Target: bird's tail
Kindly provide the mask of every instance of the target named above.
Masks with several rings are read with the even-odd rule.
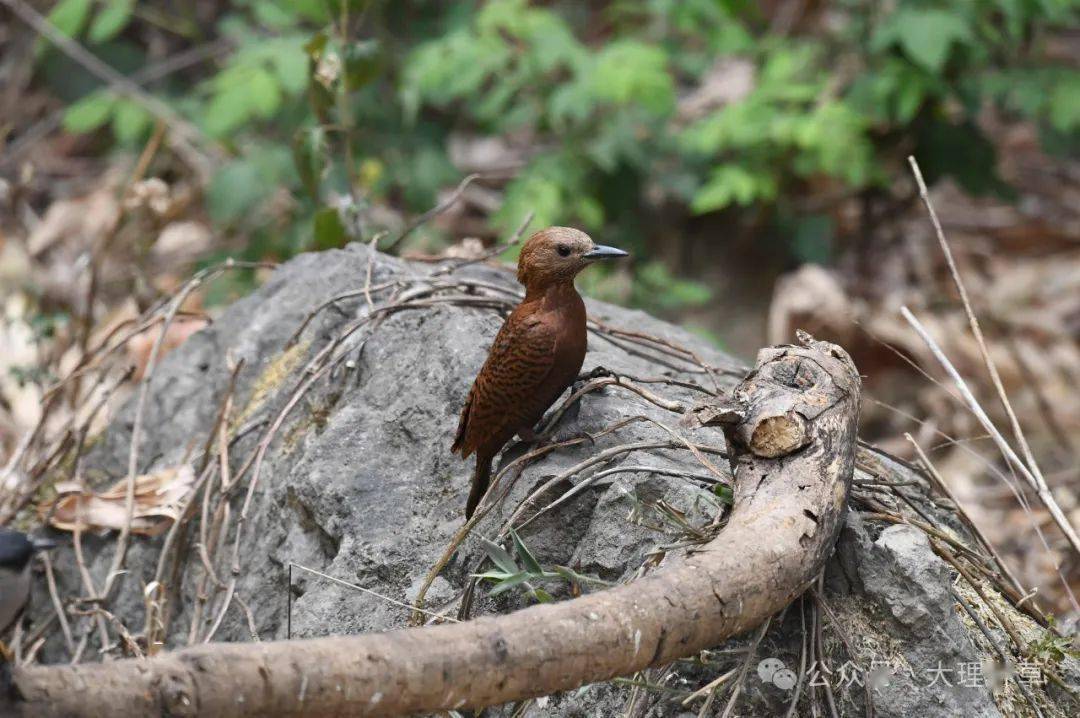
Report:
[[[465,516],[466,520],[470,519],[487,491],[490,481],[493,457],[483,455],[478,453],[476,457],[476,465],[470,493],[466,505]]]

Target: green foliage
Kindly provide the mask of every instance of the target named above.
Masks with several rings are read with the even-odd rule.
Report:
[[[584,585],[610,586],[610,584],[597,578],[580,574],[566,567],[556,566],[550,571],[545,570],[520,538],[516,531],[511,528],[511,536],[517,560],[504,548],[498,544],[487,539],[481,538],[482,546],[496,568],[475,576],[494,583],[489,595],[494,596],[520,587],[537,602],[545,603],[553,601],[551,594],[543,588],[532,584],[539,582],[558,580],[570,583],[579,593]]]
[[[92,4],[92,0],[62,0],[53,7],[47,18],[54,26],[64,34],[70,37],[78,35],[84,27],[89,17]]]
[[[713,168],[707,181],[695,195],[691,203],[692,210],[697,213],[706,213],[721,209],[734,203],[745,206],[757,200],[770,200],[775,198],[777,190],[775,178],[766,171],[755,171],[731,162]]]
[[[1061,132],[1071,132],[1080,129],[1080,75],[1071,72],[1060,82],[1054,84],[1049,101],[1048,110],[1049,120],[1054,127]]]
[[[105,124],[112,114],[116,105],[115,97],[106,92],[98,92],[87,96],[78,102],[68,107],[64,114],[63,125],[68,131],[78,133],[92,131]]]
[[[1080,659],[1080,651],[1075,648],[1073,638],[1069,635],[1059,636],[1052,630],[1046,630],[1037,641],[1030,642],[1028,649],[1029,654],[1036,660],[1040,660],[1052,665],[1059,663],[1067,657],[1074,659]],[[1051,616],[1051,627],[1053,627],[1053,620]]]
[[[633,305],[650,306],[665,310],[672,310],[683,307],[693,307],[705,304],[711,296],[710,290],[702,284],[673,276],[666,265],[657,261],[641,262],[633,287],[634,294],[631,298]]]
[[[933,73],[941,72],[954,44],[960,46],[971,43],[974,39],[965,18],[958,13],[944,8],[920,8],[912,6],[902,6],[878,27],[871,42],[871,47],[879,52],[893,45],[898,45],[912,62]]]
[[[91,42],[97,44],[109,41],[118,35],[128,24],[131,19],[135,6],[135,0],[107,0],[94,18],[89,28],[88,37]]]
[[[664,116],[672,111],[675,99],[675,88],[668,66],[667,54],[661,49],[639,41],[626,39],[613,42],[598,52],[590,72],[591,80],[591,90],[597,100],[609,101],[618,105],[631,106],[637,105],[658,116]]]
[[[268,196],[265,189],[287,185],[292,174],[292,158],[286,147],[270,146],[248,152],[219,169],[207,190],[207,204],[212,219],[223,225],[229,225],[248,217],[253,209]]]
[[[114,136],[121,145],[132,146],[144,138],[152,123],[153,119],[149,112],[140,104],[129,99],[117,99],[113,105],[112,110],[111,128]]]
[[[150,62],[144,54],[131,58],[133,27],[146,21],[186,38],[227,37],[235,49],[221,60],[151,89],[232,155],[207,188],[210,216],[248,238],[251,257],[342,244],[356,227],[368,238],[381,228],[363,224],[365,207],[386,201],[414,213],[431,207],[438,191],[461,180],[447,153],[450,133],[513,138],[535,149],[505,188],[504,201],[489,221],[505,235],[531,210],[540,224],[569,223],[634,252],[636,279],[624,298],[654,308],[675,308],[704,301],[704,288],[676,280],[646,253],[655,205],[682,207],[686,214],[749,213],[768,220],[796,258],[828,259],[834,229],[824,207],[807,214],[791,199],[811,191],[838,196],[891,190],[885,171],[910,152],[918,156],[929,181],[948,174],[972,192],[1010,193],[995,173],[994,149],[978,129],[977,114],[989,103],[1038,123],[1055,146],[1075,149],[1080,139],[1080,71],[1046,61],[1045,38],[1078,22],[1077,0],[901,0],[886,4],[839,0],[830,6],[830,23],[816,23],[812,34],[775,35],[756,4],[733,0],[652,0],[595,8],[587,3],[493,0],[457,3],[379,3],[367,0],[237,0],[221,9],[212,28],[200,28],[173,4],[127,0],[59,0],[48,16],[61,31],[86,43],[100,56]],[[120,147],[136,148],[149,137],[153,120],[136,101],[87,87],[64,115],[69,132],[109,132]],[[687,113],[679,99],[712,82],[719,62],[749,67],[750,83],[695,113]],[[257,210],[282,191],[293,201],[273,218]],[[357,221],[342,222],[340,206],[349,206]],[[599,276],[594,285],[601,293],[611,277]],[[57,84],[70,79],[54,71]]]
[[[294,99],[301,95],[307,84],[307,57],[304,51],[305,37],[299,34],[270,39],[250,37],[248,31],[238,28],[234,35],[241,45],[225,67],[205,84],[205,104],[202,109],[202,125],[210,136],[225,138],[230,136],[260,120],[266,120],[276,116],[287,98]]]

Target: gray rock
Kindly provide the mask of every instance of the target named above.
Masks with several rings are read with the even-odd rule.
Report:
[[[390,314],[369,334],[362,330],[348,339],[349,360],[313,385],[284,420],[268,447],[242,536],[236,590],[261,640],[285,638],[289,603],[293,637],[356,633],[401,627],[422,580],[460,525],[472,467],[449,453],[461,404],[502,318],[492,309],[443,304]],[[365,247],[354,245],[342,250],[299,256],[282,266],[264,286],[223,313],[215,323],[165,359],[153,379],[138,459],[143,472],[175,465],[205,443],[228,384],[226,357],[243,362],[236,399],[240,427],[256,427],[231,447],[231,470],[238,473],[303,376],[302,365],[369,308],[361,295],[319,312],[293,351],[285,345],[309,312],[333,296],[362,286],[370,258]],[[840,626],[824,625],[826,651],[835,669],[849,659],[867,666],[874,657],[921,672],[985,655],[956,611],[948,587],[953,575],[914,528],[895,526],[879,531],[852,512],[827,575],[827,598]],[[660,499],[696,528],[709,524],[720,508],[707,482],[643,469],[708,473],[684,450],[640,450],[588,470],[558,485],[552,497],[601,469],[628,468],[598,480],[574,499],[529,525],[521,537],[545,567],[561,565],[609,582],[630,580],[663,547],[683,543],[686,533],[651,508]],[[592,433],[596,440],[554,452],[521,473],[504,501],[478,528],[428,594],[429,607],[453,603],[485,555],[477,535],[491,535],[531,491],[599,450],[623,443],[666,440],[664,429],[645,421],[632,422],[613,434],[597,435],[615,422],[639,415],[674,427],[680,418],[629,392],[609,388],[586,396],[557,426],[558,436]],[[746,637],[717,648],[705,664],[689,662],[637,677],[662,689],[640,690],[621,682],[595,685],[530,704],[524,715],[621,716],[634,693],[637,716],[685,716],[682,697],[740,663]],[[874,691],[876,716],[989,716],[1001,714],[989,690],[906,686],[899,679]],[[708,377],[656,362],[691,368],[666,354],[593,334],[585,364],[640,378],[667,377],[708,385]],[[590,314],[608,324],[680,343],[720,369],[718,384],[727,389],[743,375],[738,363],[683,330],[638,312],[589,301]],[[163,538],[135,538],[112,610],[137,635],[145,624],[144,584],[153,579]],[[166,580],[172,590],[167,644],[186,645],[203,576],[194,521],[177,575]],[[756,657],[774,658],[795,674],[812,603],[806,599],[776,618]],[[125,475],[134,413],[129,405],[97,444],[87,461],[88,474],[104,485]],[[766,681],[751,665],[736,710],[739,716],[783,715],[792,693],[788,674]],[[372,283],[422,278],[432,268],[377,256]],[[90,573],[101,587],[112,556],[113,537],[83,539]],[[58,585],[63,596],[83,595],[72,552],[61,550],[55,556]],[[235,601],[213,638],[228,641],[251,640],[247,617]],[[485,585],[478,593],[476,612],[507,611],[533,600],[521,591],[489,597]],[[229,555],[250,473],[230,504],[234,527],[218,554],[218,572],[225,581],[231,576]],[[863,690],[839,685],[835,690],[844,715],[864,714]],[[70,660],[61,635],[48,631],[41,655],[46,662]],[[463,275],[512,289],[510,273],[472,266]],[[223,595],[211,587],[207,611],[194,629],[203,637]],[[691,403],[701,395],[691,389],[655,384],[665,397]],[[52,610],[41,580],[36,587],[35,616],[42,621]],[[290,562],[367,589],[361,592],[294,566],[291,595],[286,582]],[[73,618],[76,636],[97,640],[90,621]],[[724,446],[721,432],[707,429],[694,434],[698,441]],[[558,599],[571,595],[569,584],[554,581],[545,587]],[[504,464],[524,451],[514,446],[504,454]],[[848,636],[853,656],[838,638],[841,629]],[[727,693],[720,692],[713,707],[722,711]],[[809,716],[806,685],[800,710]]]
[[[960,664],[980,664],[984,658],[962,623],[948,587],[952,579],[947,565],[933,553],[925,534],[911,526],[889,525],[873,540],[858,513],[850,513],[844,529],[843,549],[858,547],[852,553],[859,589],[844,599],[846,630],[857,648],[855,657],[865,665],[881,666],[881,675],[873,695],[878,716],[942,715],[987,716],[1002,715],[988,690],[962,685],[958,672]],[[865,636],[850,630],[872,625],[881,635]]]

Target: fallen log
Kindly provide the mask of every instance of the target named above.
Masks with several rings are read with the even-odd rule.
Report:
[[[762,350],[755,369],[736,389],[731,399],[698,408],[691,418],[701,424],[719,424],[725,427],[736,482],[734,511],[718,537],[673,565],[632,583],[571,600],[462,623],[354,636],[242,644],[210,644],[144,659],[75,666],[28,666],[14,670],[12,697],[0,697],[0,713],[27,716],[301,716],[385,716],[492,705],[567,690],[689,656],[757,626],[795,599],[816,578],[835,543],[853,472],[860,386],[857,370],[842,348],[801,335],[801,346],[783,346]]]

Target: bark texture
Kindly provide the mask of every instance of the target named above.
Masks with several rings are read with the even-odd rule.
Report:
[[[761,351],[756,369],[739,385],[732,400],[696,412],[699,422],[724,425],[736,476],[735,507],[727,526],[715,539],[679,563],[630,584],[567,601],[463,623],[356,636],[243,644],[210,644],[153,657],[92,665],[23,668],[15,672],[13,714],[27,716],[249,716],[350,715],[385,716],[446,709],[473,708],[566,690],[688,656],[755,627],[796,598],[819,573],[836,540],[853,472],[860,384],[855,366],[841,348],[803,336],[801,346],[782,346]]]

